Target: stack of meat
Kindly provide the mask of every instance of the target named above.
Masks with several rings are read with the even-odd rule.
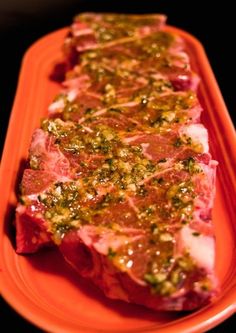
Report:
[[[46,246],[57,246],[67,262],[77,270],[79,274],[92,280],[108,297],[144,305],[155,310],[191,310],[208,303],[216,291],[216,280],[214,274],[214,239],[211,215],[214,195],[216,163],[209,154],[207,129],[200,123],[201,106],[196,94],[199,78],[191,69],[189,58],[182,39],[166,30],[164,15],[125,15],[84,13],[76,17],[65,40],[63,48],[66,60],[66,78],[62,85],[60,93],[49,107],[48,118],[43,120],[40,128],[35,130],[29,151],[29,167],[24,171],[21,187],[21,194],[16,214],[17,253],[33,253]]]

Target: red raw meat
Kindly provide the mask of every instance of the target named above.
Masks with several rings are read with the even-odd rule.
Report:
[[[85,13],[76,17],[64,46],[68,68],[61,92],[49,107],[49,118],[42,121],[41,128],[34,131],[29,152],[30,168],[25,170],[21,184],[21,199],[16,211],[17,253],[33,253],[46,246],[58,246],[66,261],[81,275],[92,280],[108,297],[144,305],[155,310],[192,310],[209,303],[217,291],[217,281],[214,271],[214,233],[211,217],[215,188],[215,177],[217,162],[212,159],[209,151],[207,129],[199,122],[202,109],[196,94],[199,78],[192,72],[189,59],[182,39],[165,31],[165,16],[160,15],[130,16],[122,15]]]
[[[77,52],[86,51],[97,48],[101,45],[106,46],[118,41],[118,42],[122,42],[122,40],[143,37],[151,34],[161,29],[165,23],[166,17],[163,15],[129,15],[129,20],[127,23],[126,15],[123,14],[117,15],[86,13],[77,16],[72,24],[69,36],[66,38],[64,47],[68,60],[74,60]]]

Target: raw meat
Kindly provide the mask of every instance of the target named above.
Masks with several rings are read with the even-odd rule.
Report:
[[[214,233],[211,217],[215,188],[215,175],[217,162],[212,159],[209,151],[207,130],[200,122],[201,108],[196,92],[199,79],[191,70],[189,58],[185,51],[184,41],[180,37],[165,31],[165,17],[160,15],[134,16],[86,13],[76,17],[64,46],[68,70],[61,92],[49,107],[49,117],[42,122],[41,128],[34,131],[29,152],[29,168],[24,171],[21,187],[21,198],[16,211],[17,253],[33,253],[46,246],[58,246],[66,261],[84,277],[90,279],[103,290],[108,297],[144,305],[155,310],[192,310],[210,302],[217,290],[217,282],[214,271]]]

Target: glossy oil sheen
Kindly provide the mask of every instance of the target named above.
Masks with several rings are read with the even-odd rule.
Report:
[[[216,271],[221,287],[219,294],[212,304],[192,313],[173,313],[155,312],[142,307],[108,299],[91,283],[81,278],[66,264],[57,250],[46,250],[34,255],[24,256],[15,253],[12,223],[14,219],[14,208],[16,204],[16,197],[17,187],[21,178],[33,130],[40,125],[40,119],[47,115],[47,107],[59,90],[59,85],[49,79],[53,66],[62,60],[61,47],[68,29],[61,29],[44,37],[38,41],[29,49],[24,57],[16,96],[10,122],[1,165],[1,199],[0,212],[1,216],[0,237],[0,291],[8,303],[18,312],[36,325],[47,331],[60,333],[65,332],[78,333],[87,332],[91,333],[144,332],[173,333],[177,332],[188,333],[205,331],[215,326],[235,312],[236,306],[236,247],[235,184],[236,157],[234,148],[236,143],[234,130],[218,87],[204,51],[201,45],[195,38],[183,31],[172,27],[167,27],[168,31],[175,32],[184,38],[193,68],[202,79],[199,91],[199,98],[205,110],[202,116],[202,121],[208,129],[210,138],[210,146],[213,158],[219,161],[216,196],[213,212],[216,240]]]

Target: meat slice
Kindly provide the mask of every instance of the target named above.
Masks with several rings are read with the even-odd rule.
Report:
[[[29,151],[29,168],[24,171],[21,186],[21,195],[16,211],[16,230],[17,254],[33,253],[44,247],[57,245],[65,259],[80,275],[93,281],[110,298],[144,305],[155,310],[192,310],[209,303],[217,292],[217,280],[214,272],[215,250],[214,232],[211,217],[215,188],[216,163],[209,152],[207,129],[199,122],[202,109],[197,96],[198,76],[192,72],[183,39],[166,31],[164,27],[165,17],[161,15],[123,15],[85,13],[76,17],[65,42],[64,48],[68,69],[60,93],[49,107],[49,117],[43,120],[40,128],[35,130]]]
[[[54,114],[54,117],[59,116],[68,121],[69,120],[76,121],[81,124],[86,123],[89,127],[91,124],[91,119],[94,123],[95,117],[99,120],[102,118],[111,118],[134,125],[135,126],[140,124],[140,129],[145,125],[149,127],[158,128],[165,126],[167,127],[175,123],[176,125],[186,123],[197,122],[199,121],[202,108],[201,107],[195,93],[191,92],[169,92],[161,95],[147,89],[143,89],[133,94],[133,100],[128,102],[114,104],[111,106],[102,106],[99,102],[95,102],[93,105],[84,103],[85,97],[87,101],[87,96],[82,98],[78,97],[74,100],[70,101],[63,95],[59,96],[57,100],[51,105],[51,110]],[[93,96],[89,103],[93,103],[94,99]]]
[[[23,179],[23,194],[22,198],[25,202],[24,210],[18,208],[17,220],[18,226],[18,253],[36,252],[40,246],[58,244],[66,260],[84,276],[90,278],[110,297],[135,302],[156,309],[175,310],[184,309],[188,310],[206,303],[213,294],[215,283],[212,273],[214,258],[214,240],[210,222],[215,170],[216,163],[212,162],[208,153],[207,133],[201,124],[182,125],[170,135],[160,134],[124,135],[124,132],[104,125],[101,118],[100,125],[91,123],[91,131],[57,120],[44,122],[39,137],[47,137],[47,144],[43,143],[43,149],[33,141],[30,151],[34,161],[34,148],[37,153],[37,159],[45,162],[45,151],[56,151],[60,158],[66,157],[70,164],[70,179],[63,178],[59,170],[57,178],[54,165],[50,176],[44,171],[46,162],[37,164],[40,170],[26,170]],[[196,237],[208,253],[203,261],[196,250]],[[76,164],[87,163],[87,167],[74,173],[71,160],[76,158],[74,152],[78,155]],[[34,185],[34,178],[31,174],[36,172],[45,176],[43,183],[37,183],[32,189],[27,183]],[[99,164],[93,169],[92,162],[97,158]],[[20,239],[22,234],[27,234],[29,238]],[[155,149],[161,151],[163,155],[156,155]],[[134,290],[139,291],[139,296],[132,295]],[[89,153],[91,165],[85,152]],[[191,296],[192,302],[185,302]],[[144,301],[148,294],[153,295]],[[176,146],[179,138],[182,142]]]
[[[115,232],[111,233],[109,229],[104,231],[105,237],[94,227],[89,228],[84,227],[77,231],[72,231],[67,234],[60,245],[60,249],[66,260],[69,264],[77,270],[79,274],[86,278],[90,279],[103,290],[106,296],[113,299],[118,299],[138,304],[144,305],[154,310],[191,310],[208,303],[209,299],[212,295],[208,290],[209,286],[214,287],[215,283],[214,279],[210,274],[206,280],[206,270],[192,265],[187,255],[177,257],[172,267],[165,272],[160,272],[156,274],[156,278],[150,274],[145,274],[145,282],[136,275],[141,267],[141,271],[145,262],[142,254],[135,257],[129,256],[129,260],[126,259],[125,266],[122,262],[123,258],[116,258],[117,255],[116,248],[119,252],[119,243],[122,245],[125,239],[129,243],[131,252],[132,245],[139,246],[138,240],[144,237],[141,231],[127,230],[125,235],[117,236]],[[210,237],[203,249],[208,251],[213,248],[213,241]],[[191,232],[189,237],[195,241],[196,237],[192,236],[193,232]],[[198,243],[203,244],[203,242],[198,239]],[[158,293],[153,291],[158,288]],[[181,266],[185,266],[184,270]]]
[[[133,94],[135,96],[149,92],[153,95],[159,95],[171,91],[196,90],[199,82],[197,75],[193,73],[190,69],[189,57],[184,51],[183,41],[177,36],[165,31],[160,31],[142,39],[136,39],[126,43],[112,46],[104,49],[98,49],[87,52],[81,55],[76,65],[67,75],[67,79],[64,83],[65,88],[64,93],[66,97],[70,102],[77,99],[80,109],[86,110],[86,108],[100,107],[129,102]],[[61,104],[56,102],[48,109],[53,113],[60,112]]]
[[[165,23],[166,17],[163,15],[147,15],[143,16],[135,15],[129,15],[129,19],[127,22],[127,16],[122,14],[105,14],[83,13],[76,17],[71,27],[70,32],[65,41],[64,49],[67,59],[73,62],[78,52],[86,51],[91,49],[95,49],[101,46],[106,46],[115,43],[120,43],[124,41],[149,35],[154,32],[162,28]]]

